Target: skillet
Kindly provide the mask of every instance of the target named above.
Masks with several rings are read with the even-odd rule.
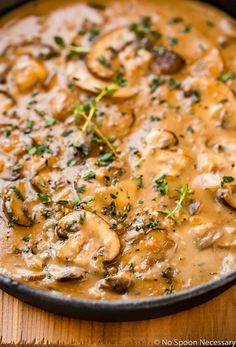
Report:
[[[188,290],[161,297],[136,300],[118,301],[101,301],[81,299],[64,296],[51,292],[42,291],[18,282],[0,274],[0,288],[15,297],[27,303],[37,307],[51,312],[85,320],[108,321],[134,321],[154,318],[176,313],[183,310],[196,306],[211,299],[236,284],[236,270],[235,270],[212,281],[198,286]],[[236,18],[236,4],[230,0],[211,0],[205,1],[224,10]],[[30,2],[26,0],[8,0],[7,2],[0,0],[0,14],[1,16],[25,3]]]

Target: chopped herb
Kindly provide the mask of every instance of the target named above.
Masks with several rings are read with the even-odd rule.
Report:
[[[117,195],[116,195],[112,193],[110,193],[110,197],[113,199],[117,199]]]
[[[111,68],[111,63],[109,62],[105,56],[101,56],[97,58],[97,61],[102,65],[108,68]]]
[[[47,203],[51,202],[51,198],[47,195],[43,193],[39,193],[39,197],[41,201],[43,204],[47,204]]]
[[[19,189],[14,185],[10,187],[11,191],[12,189],[13,191],[16,195],[21,201],[24,201],[25,199],[23,195]]]
[[[235,180],[234,177],[230,176],[224,176],[221,178],[220,185],[221,183],[221,187],[225,187],[223,186],[227,183],[230,183],[234,181]]]
[[[184,33],[189,33],[191,31],[192,25],[190,24],[186,24],[188,25],[185,25],[184,29],[181,31]]]
[[[81,54],[87,53],[89,52],[89,48],[80,46],[79,44],[74,43],[68,47],[71,53],[74,54],[79,54],[83,53]]]
[[[92,196],[88,196],[82,200],[82,203],[86,203],[87,204],[93,201],[94,201],[95,198]]]
[[[190,125],[189,125],[186,130],[191,133],[194,133],[194,130],[192,126]]]
[[[71,129],[69,130],[65,130],[62,134],[63,137],[67,137],[68,136],[72,133],[73,133],[73,130]]]
[[[77,163],[77,161],[72,159],[68,161],[67,162],[67,167],[72,167],[76,165]]]
[[[164,79],[159,76],[155,76],[152,80],[152,82],[150,86],[150,88],[151,92],[155,92],[159,86],[163,85],[165,81]]]
[[[155,46],[153,49],[153,53],[157,54],[159,56],[163,56],[165,54],[166,50],[166,48],[162,45],[158,45],[160,46]]]
[[[168,23],[168,24],[175,25],[173,24],[178,24],[182,22],[183,22],[183,18],[181,17],[174,17],[170,19]]]
[[[57,45],[62,48],[66,47],[65,46],[65,43],[63,38],[60,36],[54,36],[54,40]]]
[[[30,130],[31,132],[33,129],[34,122],[30,120],[27,120],[26,123],[26,128]]]
[[[18,163],[14,165],[12,170],[14,171],[18,171],[22,169],[23,166],[22,163],[18,162],[20,163]]]
[[[58,200],[57,203],[58,204],[63,206],[68,205],[69,201],[68,203],[68,200]]]
[[[135,272],[133,263],[129,263],[128,266],[129,271],[133,273]]]
[[[74,183],[74,187],[77,193],[84,193],[85,191],[85,185],[80,185],[79,187],[75,181]]]
[[[45,209],[41,210],[41,215],[47,218],[51,217],[53,213],[53,211],[49,209]]]
[[[173,78],[172,78],[168,81],[168,85],[169,89],[173,90],[174,89],[178,88],[180,86],[180,82]]]
[[[99,37],[100,31],[98,28],[95,27],[91,29],[89,33],[89,41],[94,41],[97,37],[98,35]]]
[[[86,212],[84,211],[80,214],[79,219],[79,224],[84,224],[86,217]]]
[[[96,162],[95,164],[100,167],[105,167],[109,165],[114,159],[114,155],[113,152],[108,152],[104,154],[100,156],[100,157]]]
[[[50,273],[46,273],[47,280],[48,279],[52,279],[53,277],[54,276]]]
[[[85,175],[83,179],[84,179],[84,180],[89,182],[91,180],[96,178],[96,173],[92,171],[91,171],[86,175]]]
[[[135,178],[137,181],[137,187],[139,190],[143,188],[144,188],[143,177],[143,175],[136,175]]]
[[[28,242],[30,238],[28,237],[30,236],[26,236],[22,237],[22,239],[24,242]]]
[[[79,196],[77,195],[75,195],[71,197],[71,201],[75,206],[79,206],[81,204],[81,200]]]
[[[220,80],[225,83],[231,80],[232,80],[236,79],[236,73],[229,71],[227,72],[223,72],[220,76]]]
[[[13,130],[12,126],[8,125],[10,126],[7,126],[5,131],[5,135],[8,139],[11,135]]]
[[[138,39],[142,39],[147,37],[149,38],[153,38],[157,40],[159,40],[162,36],[162,34],[154,29],[152,25],[151,17],[150,16],[146,16],[141,19],[140,23],[132,23],[130,26],[130,31],[134,32]]]
[[[157,116],[151,115],[150,120],[152,122],[158,122],[162,119],[161,118]]]
[[[178,39],[175,37],[169,37],[168,40],[169,38],[169,43],[172,45],[177,45],[178,43]]]
[[[126,87],[127,85],[127,81],[121,73],[118,73],[115,77],[113,82],[117,85],[121,87]]]
[[[28,148],[28,154],[31,155],[38,154],[42,154],[40,155],[47,153],[53,154],[52,150],[46,145],[45,144],[41,144],[36,147],[34,146],[33,148],[32,146]]]
[[[201,100],[201,95],[199,90],[194,89],[192,90],[191,90],[187,92],[186,91],[186,96],[189,97],[192,105],[199,103]]]
[[[56,119],[52,118],[51,118],[45,121],[45,127],[47,128],[52,126],[56,124]]]
[[[168,184],[166,180],[166,176],[164,175],[161,176],[155,180],[155,187],[154,185],[155,190],[159,192],[162,195],[166,195],[168,193],[169,189]]]

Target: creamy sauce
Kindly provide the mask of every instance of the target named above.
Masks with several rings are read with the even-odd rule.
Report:
[[[74,296],[99,299],[122,299],[166,295],[204,283],[236,268],[236,199],[235,193],[236,127],[236,23],[225,14],[204,4],[190,1],[111,1],[87,4],[81,1],[56,1],[49,0],[24,7],[1,20],[0,39],[0,181],[1,192],[0,272],[33,286]]]

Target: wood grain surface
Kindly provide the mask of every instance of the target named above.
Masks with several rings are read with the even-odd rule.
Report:
[[[102,323],[81,321],[54,315],[29,306],[23,303],[1,291],[0,292],[0,345],[5,346],[6,344],[29,345],[56,345],[60,344],[82,346],[107,346],[125,347],[148,346],[157,346],[157,340],[168,339],[173,341],[173,339],[184,340],[197,340],[201,339],[214,340],[236,340],[236,286],[220,296],[207,303],[190,310],[174,315],[154,320],[126,323]]]

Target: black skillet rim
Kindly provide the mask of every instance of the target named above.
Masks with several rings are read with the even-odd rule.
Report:
[[[211,299],[236,284],[236,269],[211,281],[187,290],[174,293],[170,295],[152,298],[138,299],[103,301],[88,299],[80,299],[59,294],[55,292],[48,292],[19,282],[4,275],[0,274],[0,288],[10,294],[27,303],[32,305],[54,313],[87,320],[108,321],[133,321],[153,318],[175,313],[193,307]],[[23,0],[11,0],[4,4],[4,9],[0,9],[0,17],[17,7],[31,1]],[[236,16],[236,9],[231,1],[210,0],[209,3],[214,4]]]

